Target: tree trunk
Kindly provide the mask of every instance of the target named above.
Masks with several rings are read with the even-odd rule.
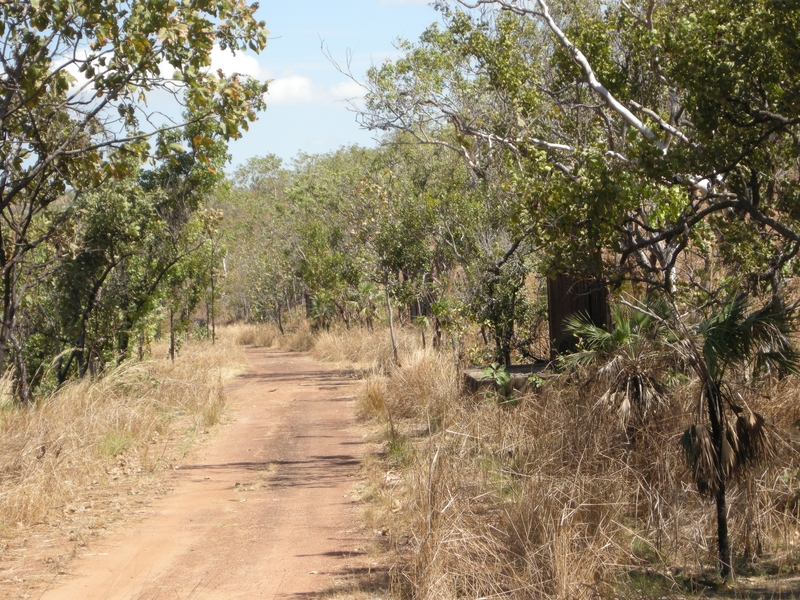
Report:
[[[720,566],[720,577],[725,580],[731,575],[731,570],[730,547],[728,531],[727,514],[725,480],[722,480],[719,485],[719,489],[716,495],[716,503],[718,534],[718,546]]]
[[[127,357],[130,339],[130,331],[132,327],[130,319],[126,317],[124,323],[117,336],[117,364],[121,364]]]
[[[205,301],[206,311],[206,340],[210,339],[211,335],[210,309],[210,305],[209,301]]]
[[[282,309],[280,301],[276,301],[276,317],[279,330],[282,336],[285,335],[284,329],[282,323]]]
[[[13,270],[13,266],[7,266],[3,279],[3,305],[2,324],[0,324],[0,373],[5,372],[5,365],[8,354],[12,329],[14,322],[16,310],[16,303],[14,297],[14,279],[12,274]],[[5,256],[3,252],[3,261]]]
[[[85,348],[85,338],[83,334],[80,337],[76,346],[75,354],[78,366],[78,370],[79,378],[81,379],[85,378],[89,367],[89,360],[91,357],[86,355]]]
[[[712,439],[719,476],[718,489],[715,496],[718,533],[718,553],[720,565],[720,575],[725,581],[731,575],[730,544],[728,530],[728,521],[726,501],[726,482],[727,476],[722,467],[722,451],[725,434],[721,400],[718,388],[715,383],[708,383],[708,410],[712,433]]]
[[[349,313],[347,309],[347,305],[346,300],[340,304],[334,301],[334,304],[339,311],[345,324],[347,330],[350,331],[350,324]]]
[[[170,338],[169,354],[172,362],[174,362],[175,358],[175,339],[174,320],[174,316],[173,311],[174,310],[170,309],[169,316]]]
[[[421,329],[422,347],[424,351],[426,348],[425,325],[425,322],[421,320],[420,331]],[[417,306],[417,310],[419,318],[422,319],[423,315],[419,298],[418,297],[416,302]]]
[[[212,345],[216,344],[215,343],[215,282],[213,276],[211,279],[211,314],[210,318],[211,322],[211,335]]]
[[[394,330],[394,326],[393,313],[391,305],[388,284],[385,289],[386,295],[386,302],[389,316],[389,320],[390,334],[394,361],[397,366],[400,366],[398,355]]]
[[[13,345],[14,353],[14,357],[16,364],[16,377],[15,386],[17,396],[22,403],[30,405],[33,400],[27,374],[27,369],[20,344],[12,337],[9,341]]]

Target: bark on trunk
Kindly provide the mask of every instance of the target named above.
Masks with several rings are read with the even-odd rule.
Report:
[[[716,495],[716,503],[718,534],[718,547],[720,566],[720,577],[725,580],[729,578],[731,574],[731,564],[727,517],[726,495],[725,480],[720,482],[719,489]]]
[[[282,336],[285,335],[284,329],[282,323],[282,307],[280,302],[276,300],[276,317],[279,330]]]
[[[0,373],[5,372],[5,365],[8,355],[10,340],[16,312],[16,304],[14,296],[14,289],[13,266],[8,266],[4,274],[3,281],[3,307],[2,324],[0,324]]]
[[[169,316],[170,338],[169,354],[172,362],[174,362],[175,358],[175,339],[174,320],[174,316],[173,311],[174,310],[170,309]]]
[[[729,543],[726,498],[726,475],[722,468],[722,451],[725,434],[721,400],[717,386],[711,382],[708,388],[708,410],[712,433],[712,439],[719,476],[718,490],[715,496],[716,506],[718,534],[718,554],[720,565],[720,576],[726,580],[731,574],[730,541]]]
[[[387,284],[386,289],[386,301],[389,318],[390,334],[394,361],[397,366],[400,366],[398,355],[394,330],[394,324],[392,307],[391,306],[389,290]]]
[[[211,283],[211,313],[210,317],[211,325],[211,335],[212,345],[216,344],[215,343],[215,282],[212,276]]]

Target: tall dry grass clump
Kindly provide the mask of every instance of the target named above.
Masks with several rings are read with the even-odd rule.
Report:
[[[357,409],[364,415],[377,415],[389,421],[414,418],[423,423],[431,431],[438,427],[449,407],[456,403],[459,393],[456,369],[452,363],[432,349],[423,350],[419,349],[407,356],[399,367],[394,367],[389,371],[384,371],[372,374],[363,381],[357,399]]]
[[[452,404],[440,428],[418,442],[405,475],[405,484],[392,491],[392,504],[399,505],[401,518],[395,525],[398,534],[407,536],[410,550],[406,562],[395,575],[397,590],[403,597],[448,599],[462,597],[547,598],[591,598],[602,592],[606,564],[619,564],[626,554],[623,544],[630,538],[622,529],[630,491],[618,475],[625,463],[617,457],[608,455],[604,437],[609,425],[598,412],[593,418],[576,420],[565,404],[531,396],[516,407],[505,407],[479,399],[451,398]]]
[[[54,394],[31,408],[5,406],[0,415],[0,530],[20,524],[27,526],[40,522],[54,522],[95,488],[151,473],[179,457],[194,435],[204,432],[220,420],[225,405],[223,382],[243,367],[243,358],[234,342],[222,338],[215,346],[205,342],[187,345],[173,363],[163,358],[154,358],[141,362],[129,361],[96,381],[87,379],[67,384]]]
[[[311,324],[305,319],[298,319],[285,328],[285,335],[278,338],[277,342],[280,349],[285,351],[302,352],[309,352],[314,346],[315,342],[315,338],[311,328]]]
[[[349,363],[381,373],[388,371],[394,366],[394,358],[389,328],[377,328],[373,330],[360,329],[337,329],[330,331],[324,331],[317,334],[312,353],[316,359],[338,363]],[[399,361],[403,364],[414,356],[417,351],[421,349],[419,332],[398,328],[395,333]]]
[[[281,334],[279,329],[274,323],[256,323],[250,324],[238,323],[232,325],[226,326],[225,331],[227,336],[232,336],[239,345],[257,347],[272,347]]]
[[[683,596],[694,588],[691,573],[714,568],[716,557],[715,515],[713,505],[699,496],[693,484],[678,440],[693,415],[696,384],[677,383],[669,398],[647,423],[621,422],[618,409],[588,372],[549,378],[537,393],[512,397],[510,402],[459,392],[449,356],[426,352],[404,367],[364,381],[359,397],[361,411],[392,421],[386,435],[385,478],[375,486],[385,525],[399,554],[392,581],[397,597],[433,600],[480,597],[573,599]],[[758,555],[779,562],[800,559],[800,446],[797,439],[800,397],[794,378],[787,378],[759,397],[747,398],[751,407],[768,416],[775,431],[783,432],[783,445],[770,465],[766,464],[733,485],[730,492],[731,532],[739,571]],[[436,427],[426,423],[432,406],[438,406]]]
[[[310,324],[306,319],[298,319],[284,327],[283,335],[276,324],[270,322],[260,323],[240,323],[227,326],[225,330],[228,337],[233,337],[239,345],[244,346],[271,348],[278,348],[285,351],[308,352],[313,348],[315,341]]]

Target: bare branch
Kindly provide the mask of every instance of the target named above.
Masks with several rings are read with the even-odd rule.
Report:
[[[675,127],[671,125],[657,114],[656,112],[634,101],[630,101],[631,106],[648,116],[654,119],[662,129],[688,145],[694,145],[685,134]]]

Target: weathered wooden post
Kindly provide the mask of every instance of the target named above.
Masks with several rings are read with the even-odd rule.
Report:
[[[610,314],[607,296],[607,288],[604,283],[596,280],[579,280],[572,276],[564,274],[559,274],[553,279],[547,280],[549,330],[551,343],[551,358],[574,349],[576,341],[573,336],[563,331],[563,323],[565,319],[575,314],[588,315],[594,325],[601,327],[608,328],[610,321]]]

